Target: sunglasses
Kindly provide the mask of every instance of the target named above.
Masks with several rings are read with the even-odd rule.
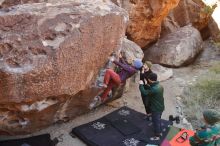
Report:
[[[180,135],[182,136],[180,136],[175,140],[179,143],[182,143],[186,141],[188,139],[188,135],[187,132],[184,132]]]

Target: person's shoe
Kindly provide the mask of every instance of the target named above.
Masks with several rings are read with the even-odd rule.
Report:
[[[152,141],[156,141],[160,140],[160,137],[158,136],[153,136],[155,137],[151,137],[150,140]]]
[[[103,83],[99,83],[98,86],[98,87],[103,88],[107,88],[107,85]]]
[[[148,121],[152,121],[152,114],[146,114],[143,118],[143,119]]]
[[[107,96],[109,100],[111,97],[112,99],[113,94],[111,89]]]
[[[96,107],[102,103],[101,101],[101,97],[100,96],[96,96],[92,102],[90,103],[89,108],[90,109],[92,109]]]

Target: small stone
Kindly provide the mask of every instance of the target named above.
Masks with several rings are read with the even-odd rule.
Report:
[[[151,68],[151,70],[157,74],[158,76],[158,81],[163,81],[167,80],[173,76],[173,70],[169,68],[164,67],[158,64],[153,64]]]
[[[187,119],[185,118],[183,118],[182,121],[183,124],[188,124],[189,123]]]
[[[182,98],[178,96],[175,98],[178,100],[182,100]]]

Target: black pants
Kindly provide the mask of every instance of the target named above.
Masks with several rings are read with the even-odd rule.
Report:
[[[162,133],[161,128],[161,120],[162,112],[152,112],[152,119],[154,130],[155,136],[160,136],[161,131]]]
[[[148,97],[141,95],[142,99],[145,109],[146,113],[149,114],[151,113],[150,106],[149,97]]]

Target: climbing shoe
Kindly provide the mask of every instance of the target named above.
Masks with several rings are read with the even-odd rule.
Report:
[[[89,107],[89,109],[92,109],[96,107],[101,104],[101,97],[100,96],[96,96],[90,104]]]

